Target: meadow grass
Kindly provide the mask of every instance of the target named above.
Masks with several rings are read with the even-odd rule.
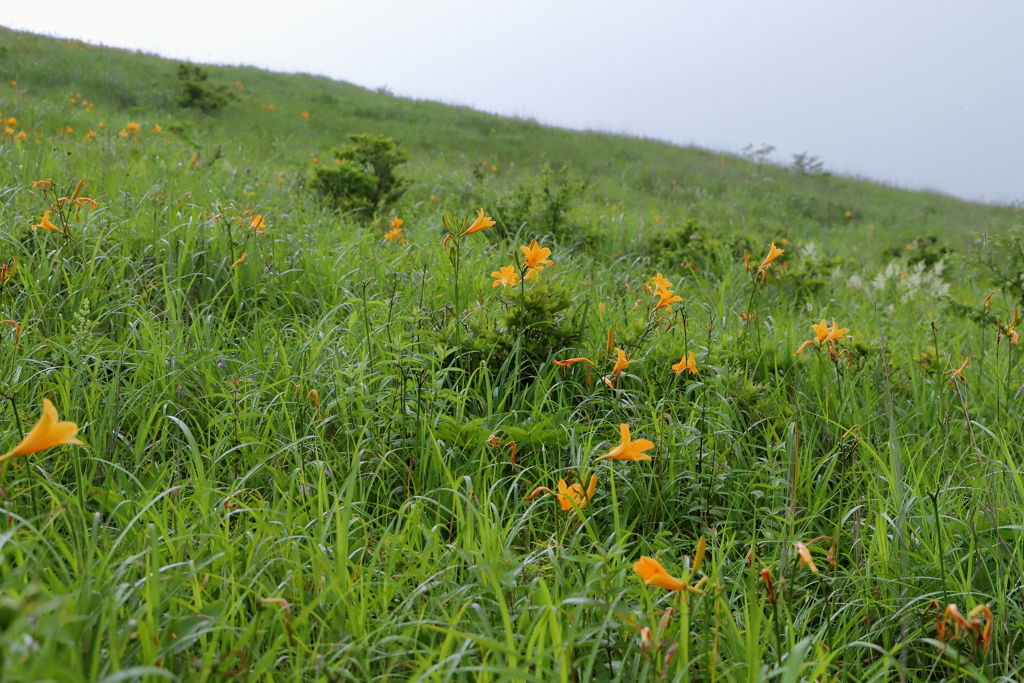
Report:
[[[0,295],[0,413],[0,451],[13,447],[32,425],[46,396],[86,443],[4,460],[0,562],[3,675],[13,681],[239,680],[382,681],[1019,681],[1024,647],[1021,356],[1008,329],[1024,302],[1008,287],[993,294],[987,267],[1018,268],[1020,213],[831,176],[815,176],[651,141],[565,131],[432,103],[412,102],[318,78],[211,67],[211,77],[236,88],[239,99],[211,117],[174,106],[174,65],[153,57],[1,30],[0,110],[14,132],[0,141],[0,262],[8,265]],[[412,155],[406,196],[376,223],[332,211],[306,188],[311,168],[354,131],[393,135]],[[586,181],[559,234],[539,233],[533,224],[489,228],[446,242],[442,214],[471,220],[480,204],[537,181],[544,159]],[[553,263],[528,282],[496,288],[488,274],[513,262],[534,237],[551,250]],[[700,592],[645,586],[632,565],[651,556]],[[649,461],[596,460],[620,444],[620,424],[653,443]],[[594,497],[573,502],[533,490],[588,481],[597,475]],[[794,353],[823,318],[850,330],[847,336]],[[651,277],[666,275],[682,301],[655,311]],[[761,278],[756,272],[771,241],[786,249]],[[541,332],[554,325],[573,343],[545,349]],[[97,206],[66,207],[80,180]],[[58,231],[31,228],[53,204]],[[393,214],[405,222],[395,240],[383,239]],[[670,368],[692,352],[697,373]],[[805,543],[818,571],[801,561]],[[617,374],[618,348],[630,362]],[[543,308],[561,295],[565,309]]]

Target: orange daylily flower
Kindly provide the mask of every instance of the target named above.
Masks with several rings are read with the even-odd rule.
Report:
[[[28,455],[60,445],[86,445],[74,438],[79,430],[77,424],[70,422],[60,422],[55,408],[49,399],[44,398],[42,416],[33,428],[18,445],[0,457],[0,462],[13,457]]]
[[[566,485],[564,479],[559,478],[558,489],[558,501],[563,511],[567,512],[572,510],[574,506],[581,510],[586,507],[589,502],[593,497],[597,484],[597,474],[592,475],[585,492],[581,483],[575,483],[570,487]]]
[[[647,556],[643,556],[633,566],[634,570],[647,585],[654,585],[672,591],[687,590],[695,593],[702,594],[701,586],[706,582],[706,577],[702,578],[697,584],[691,586],[687,581],[671,576],[663,566],[655,559]],[[703,559],[706,545],[705,539],[701,537],[696,548],[693,566],[689,573],[691,577],[695,575],[699,569]]]
[[[646,439],[640,439],[632,440],[629,427],[624,423],[620,425],[621,444],[607,454],[598,458],[597,461],[608,459],[638,461],[649,461],[653,459],[647,454],[643,452],[654,447],[654,443]]]
[[[516,285],[519,277],[515,270],[514,263],[504,267],[501,267],[499,271],[493,271],[490,276],[495,278],[495,280],[492,284],[492,287],[496,287],[502,285],[507,287]]]
[[[308,121],[310,117],[309,118],[309,114],[307,111],[303,111],[301,115],[303,119]]]
[[[680,362],[671,366],[676,376],[685,370],[687,370],[692,374],[697,374],[698,371],[695,360],[695,353],[691,352],[688,356],[684,354]]]
[[[833,318],[831,326],[823,319],[818,323],[811,326],[816,338],[804,342],[799,346],[795,353],[797,355],[802,355],[804,350],[809,346],[815,345],[820,347],[824,342],[834,346],[834,342],[846,336],[850,329],[848,328],[839,328]]]
[[[89,141],[93,140],[96,136],[96,135],[95,131],[91,130],[89,130],[85,136],[85,141]]]
[[[6,122],[8,126],[13,128],[17,123],[17,119],[13,117],[9,117]]]
[[[131,132],[133,133],[139,130],[140,126],[135,122],[129,122],[127,125],[127,129]]]
[[[563,511],[569,512],[575,507],[581,510],[586,507],[589,502],[593,497],[597,484],[597,475],[593,474],[585,491],[581,483],[574,483],[571,487],[566,485],[565,479],[559,478],[557,494],[546,487],[538,487],[524,499],[528,502],[542,492],[555,495]]]
[[[158,134],[162,132],[162,128],[159,124],[155,124],[152,130],[153,134]]]
[[[266,223],[262,214],[256,214],[250,221],[249,226],[255,234],[265,234]]]
[[[403,219],[399,218],[400,217],[394,216],[391,222],[391,229],[400,228],[404,223]]]
[[[662,289],[670,290],[674,285],[662,275],[659,271],[655,276],[651,278],[651,282],[655,285],[655,290]]]
[[[525,246],[520,247],[525,257],[525,263],[529,271],[524,279],[528,280],[533,279],[546,266],[554,265],[553,261],[548,258],[552,251],[548,248],[540,247],[536,239],[533,239],[529,247]]]
[[[53,179],[44,179],[43,180],[33,181],[31,184],[32,189],[42,186],[44,189],[53,187]]]
[[[247,256],[247,252],[243,252],[239,258],[233,263],[231,267],[233,268],[238,265],[239,265],[245,261]]]
[[[52,223],[49,218],[52,211],[48,210],[44,212],[44,213],[40,223],[32,226],[32,231],[40,227],[41,227],[47,230],[54,231],[59,231],[59,228]]]
[[[382,236],[390,242],[394,242],[404,231],[404,229],[400,227],[394,227]]]
[[[122,138],[127,138],[128,136],[128,131],[124,129],[122,129],[119,133],[118,135]]]
[[[687,582],[672,576],[665,569],[657,560],[647,556],[642,556],[639,561],[634,564],[634,570],[647,585],[654,585],[670,591],[686,590],[690,587]]]
[[[25,132],[23,131],[19,131],[17,135],[15,135],[15,140],[22,140],[26,138],[27,136]]]
[[[460,237],[481,231],[496,224],[496,222],[489,217],[484,215],[484,210],[480,207],[477,217],[474,221],[460,236]]]
[[[681,296],[676,295],[669,289],[657,289],[654,295],[659,297],[659,300],[654,309],[656,311],[662,308],[667,308],[670,313],[673,309],[673,303],[677,303],[683,300]]]
[[[616,348],[617,357],[614,364],[612,372],[615,376],[616,379],[622,371],[628,368],[630,361],[626,359],[626,354],[622,349]]]
[[[762,273],[767,270],[771,263],[784,253],[785,250],[778,249],[773,242],[769,246],[769,253],[759,267],[757,272]]]

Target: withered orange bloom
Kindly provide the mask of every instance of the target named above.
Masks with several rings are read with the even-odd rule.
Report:
[[[62,422],[58,420],[57,411],[49,399],[44,398],[42,415],[37,423],[25,438],[17,445],[0,458],[0,462],[13,457],[28,455],[60,445],[86,445],[75,438],[78,432],[78,426],[72,422]]]
[[[794,544],[799,558],[798,565],[802,566],[806,564],[812,573],[816,574],[820,573],[814,562],[810,552],[806,545],[799,541]]]
[[[651,456],[643,452],[654,447],[654,443],[646,439],[632,439],[629,427],[624,423],[620,425],[620,432],[621,444],[605,455],[597,458],[597,461],[606,459],[640,461],[648,461],[652,460]]]
[[[53,211],[47,210],[44,214],[40,223],[32,226],[32,231],[40,227],[41,227],[47,230],[54,231],[59,231],[59,228],[53,224],[50,220],[50,215]]]
[[[784,253],[785,250],[778,249],[773,242],[769,246],[769,252],[767,256],[759,267],[757,272],[762,273],[769,267],[771,263]]]
[[[966,382],[966,379],[963,374],[970,362],[970,357],[967,357],[959,369],[952,370],[951,382],[957,379],[963,382]]]
[[[499,271],[493,271],[490,276],[495,278],[495,281],[492,283],[492,287],[496,287],[500,285],[507,287],[516,285],[519,277],[515,270],[514,263],[504,267],[501,267]]]
[[[685,370],[687,370],[692,374],[697,374],[698,371],[695,360],[695,353],[691,352],[688,356],[684,354],[680,362],[671,366],[675,374],[678,375]]]
[[[34,181],[30,184],[33,189],[41,186],[45,188],[52,188],[53,184],[53,179],[44,179],[42,180]]]
[[[478,214],[474,222],[459,236],[463,236],[481,231],[496,224],[497,223],[488,216],[485,217],[483,208],[478,209]]]
[[[566,367],[576,363],[585,362],[591,365],[594,365],[594,363],[588,359],[584,357],[579,357],[563,360],[556,360],[552,361],[554,365],[562,367]]]
[[[231,267],[233,268],[238,265],[239,265],[245,261],[247,257],[247,252],[243,252],[239,258],[233,263]]]

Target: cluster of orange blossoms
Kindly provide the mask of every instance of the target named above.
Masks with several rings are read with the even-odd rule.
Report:
[[[383,235],[384,239],[390,242],[395,242],[405,230],[401,226],[403,225],[404,221],[397,216],[392,219],[390,230]]]
[[[823,319],[818,323],[811,326],[815,334],[815,338],[803,342],[797,349],[795,353],[802,356],[804,350],[809,346],[815,345],[820,348],[824,344],[829,344],[830,354],[835,355],[834,347],[836,341],[847,336],[845,335],[851,331],[847,328],[839,328],[833,318],[831,326]]]
[[[659,272],[652,278],[653,290],[653,296],[657,297],[658,301],[655,306],[654,311],[665,308],[672,313],[674,303],[682,302],[682,297],[675,295],[672,289],[674,285]]]

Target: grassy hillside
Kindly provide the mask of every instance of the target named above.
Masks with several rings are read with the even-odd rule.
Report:
[[[0,386],[0,673],[10,681],[745,681],[1011,681],[1024,671],[1024,501],[1021,325],[1024,273],[1020,212],[623,137],[564,131],[432,103],[412,102],[319,78],[211,66],[208,80],[234,97],[213,115],[179,105],[178,64],[154,57],[0,30]],[[350,133],[389,134],[409,153],[406,194],[374,215],[336,211],[312,189]],[[481,207],[497,224],[474,223]]]

